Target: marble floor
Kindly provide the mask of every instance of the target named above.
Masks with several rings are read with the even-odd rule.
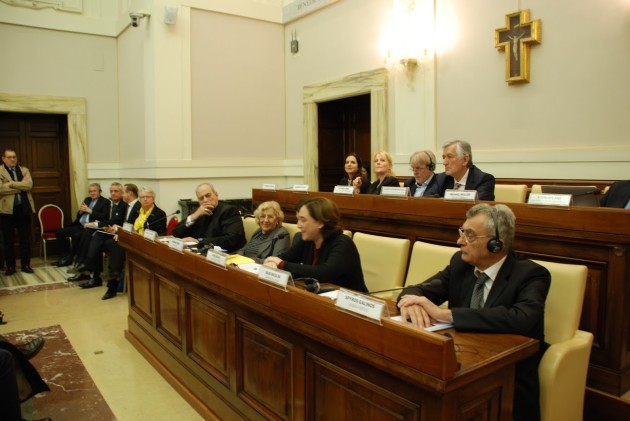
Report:
[[[106,288],[81,289],[75,283],[62,283],[51,288],[35,287],[15,293],[0,295],[0,309],[3,313],[6,324],[0,325],[0,334],[59,325],[100,392],[111,412],[102,410],[105,419],[113,419],[123,421],[152,420],[202,420],[196,411],[174,390],[124,337],[128,312],[127,295],[121,295],[106,301],[100,300]],[[87,419],[70,409],[65,415],[52,417],[54,421]],[[37,412],[38,418],[48,414]],[[37,270],[37,264],[33,261],[33,267]],[[104,419],[97,417],[90,419]]]

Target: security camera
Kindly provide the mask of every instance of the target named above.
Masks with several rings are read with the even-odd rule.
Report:
[[[131,19],[131,25],[134,27],[138,27],[139,23],[140,22],[138,21],[148,15],[147,14],[139,12],[130,12],[129,15]]]

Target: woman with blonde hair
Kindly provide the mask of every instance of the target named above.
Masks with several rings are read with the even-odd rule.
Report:
[[[254,217],[260,228],[254,232],[249,242],[241,249],[235,253],[254,259],[258,263],[262,263],[264,259],[270,256],[276,256],[288,250],[290,241],[287,229],[282,226],[284,218],[284,214],[279,204],[275,201],[268,201],[260,204],[254,212]]]
[[[375,181],[371,183],[367,189],[367,194],[380,194],[383,186],[389,186],[398,187],[401,185],[395,176],[392,169],[393,165],[393,161],[391,155],[385,151],[379,151],[374,154],[373,164],[374,162],[374,170],[376,177]],[[353,183],[356,192],[361,189],[361,181],[360,179],[355,183]]]

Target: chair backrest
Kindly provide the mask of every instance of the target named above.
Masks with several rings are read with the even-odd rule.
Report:
[[[245,217],[244,219],[243,217],[243,222],[245,233],[246,239],[249,243],[252,237],[254,232],[259,228],[259,226],[255,218],[251,217]]]
[[[526,198],[527,194],[527,190],[528,186],[525,184],[514,185],[504,184],[496,184],[494,193],[495,193],[495,202],[512,203],[525,203]]]
[[[402,286],[407,265],[409,248],[410,243],[408,239],[401,239],[372,235],[358,232],[353,234],[353,240],[360,254],[361,262],[365,283],[369,291],[377,291],[394,288]]]
[[[542,192],[542,185],[538,184],[533,184],[531,187],[531,191],[529,192],[536,194],[541,194]]]
[[[297,224],[283,222],[283,227],[286,228],[289,233],[290,244],[292,244],[295,234],[296,234],[301,231],[298,229]]]
[[[583,265],[564,264],[552,262],[533,260],[537,263],[547,268],[551,275],[551,284],[545,305],[545,341],[551,345],[572,338],[578,330],[587,278],[587,267]]]
[[[40,208],[38,213],[38,217],[40,225],[40,231],[41,235],[48,233],[54,233],[58,229],[63,228],[64,215],[63,210],[59,206],[52,204],[46,204]]]
[[[459,250],[459,248],[446,246],[437,245],[420,241],[416,241],[413,246],[408,270],[405,282],[405,285],[413,285],[423,282],[445,268],[449,263],[453,254]]]
[[[349,237],[349,238],[353,238],[353,234],[352,231],[348,230],[343,230],[343,234]]]
[[[173,230],[175,227],[179,222],[177,216],[173,216],[169,221],[167,225],[167,230],[166,234],[170,236],[173,235]]]

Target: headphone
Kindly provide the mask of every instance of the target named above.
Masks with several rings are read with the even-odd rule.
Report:
[[[435,164],[432,160],[431,156],[430,155],[427,151],[423,151],[428,158],[429,162],[428,166],[427,167],[430,171],[434,171],[435,169]]]
[[[499,224],[497,210],[493,206],[491,214],[495,228],[495,236],[488,241],[487,245],[487,249],[492,253],[498,253],[503,250],[504,245],[502,241],[499,236]]]
[[[320,285],[317,279],[313,278],[297,278],[294,280],[302,280],[303,282],[303,287],[306,291],[316,293],[316,294],[320,292]]]

